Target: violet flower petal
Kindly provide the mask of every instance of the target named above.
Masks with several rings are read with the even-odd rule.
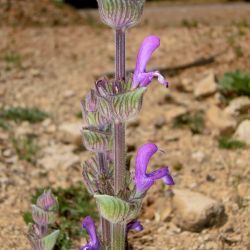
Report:
[[[131,221],[131,222],[127,224],[127,234],[129,230],[133,230],[139,232],[143,230],[143,227],[141,223],[137,220],[135,220]]]
[[[168,185],[173,185],[174,183],[172,178],[167,167],[163,167],[148,174],[147,171],[147,167],[151,158],[158,150],[157,146],[155,144],[149,143],[142,146],[141,146],[137,153],[135,165],[136,165],[135,170],[135,181],[137,194],[142,194],[146,192],[154,183],[155,181],[159,179],[163,179],[164,183]]]
[[[146,68],[147,64],[151,57],[153,53],[160,45],[160,41],[159,37],[155,36],[149,36],[144,39],[143,43],[142,43],[137,56],[137,60],[136,67],[134,72],[133,79],[132,87],[133,89],[139,87],[145,87],[149,85],[153,78],[153,77],[157,77],[159,82],[164,85],[168,87],[168,83],[161,74],[157,71],[150,72],[146,72]]]
[[[86,230],[89,235],[90,239],[88,243],[84,246],[80,247],[79,250],[101,250],[99,241],[97,237],[97,234],[94,222],[90,216],[88,216],[83,220],[82,225],[82,227]]]
[[[167,172],[168,172],[162,179],[165,184],[170,186],[175,184],[173,179],[171,175],[170,174],[169,170],[167,167]]]

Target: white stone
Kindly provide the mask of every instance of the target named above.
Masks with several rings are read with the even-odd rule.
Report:
[[[66,143],[73,144],[77,146],[81,146],[82,144],[82,138],[80,130],[81,130],[82,124],[78,122],[77,123],[69,122],[68,123],[64,123],[59,126],[58,131],[59,132],[58,135],[60,141],[61,139],[61,142]]]
[[[205,97],[211,95],[215,93],[217,89],[217,85],[215,81],[215,77],[213,72],[211,72],[204,78],[196,84],[194,91],[194,96],[197,98],[201,97]]]
[[[75,154],[73,152],[75,148],[73,145],[67,145],[57,144],[46,148],[43,152],[44,157],[40,159],[38,159],[37,163],[39,165],[47,170],[64,168],[65,169],[80,163],[80,161],[79,157]]]
[[[208,226],[212,226],[220,222],[223,216],[224,212],[224,207],[222,203],[205,196],[202,194],[185,189],[174,189],[173,203],[174,221],[176,225],[185,230],[199,232],[204,228]]]
[[[192,155],[192,158],[198,162],[201,163],[205,160],[205,154],[203,152],[199,151],[196,152],[195,151]]]
[[[183,107],[177,106],[172,106],[171,108],[167,109],[166,113],[165,114],[166,120],[169,121],[170,121],[179,116],[183,115],[187,113],[187,109]]]
[[[238,185],[238,192],[241,197],[246,199],[250,200],[250,183],[242,183]]]
[[[250,110],[250,98],[245,96],[241,96],[243,97],[239,97],[232,100],[229,105],[225,108],[225,112],[230,115],[234,115],[234,116],[238,115],[243,111],[244,113],[248,113]]]
[[[237,124],[235,119],[216,106],[211,106],[207,111],[206,115],[208,126],[218,129],[221,133],[229,133],[233,131],[235,129],[236,125]]]
[[[248,145],[250,145],[250,120],[243,120],[245,121],[241,122],[236,131],[234,135],[235,138],[247,144]]]

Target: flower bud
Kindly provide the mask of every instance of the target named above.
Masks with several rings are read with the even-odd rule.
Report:
[[[113,28],[118,29],[125,29],[133,26],[137,24],[142,14],[145,1],[146,0],[97,0],[98,2],[100,14],[102,21]]]

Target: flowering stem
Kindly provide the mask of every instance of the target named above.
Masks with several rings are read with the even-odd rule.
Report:
[[[115,195],[119,195],[120,191],[124,189],[125,183],[125,173],[126,169],[125,164],[125,125],[126,124],[114,121],[113,128],[113,137],[114,143],[113,147],[114,159],[114,189]],[[115,36],[116,48],[116,57],[115,55],[116,61],[116,80],[125,80],[125,30],[116,30]],[[126,224],[112,224],[112,229],[111,250],[124,250],[125,248],[126,228]]]
[[[125,30],[121,30],[121,29],[115,31],[115,36],[116,54],[115,59],[116,71],[116,79],[119,80],[124,80],[125,78]]]
[[[100,219],[101,230],[102,238],[103,241],[106,246],[110,244],[111,237],[110,230],[110,224],[107,220],[102,217]],[[101,173],[104,173],[107,168],[106,154],[104,153],[98,153],[98,157],[100,170]]]

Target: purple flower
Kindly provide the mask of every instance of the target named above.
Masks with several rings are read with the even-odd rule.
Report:
[[[158,77],[158,81],[162,84],[168,87],[168,83],[164,78],[158,71],[146,72],[146,68],[147,64],[151,57],[153,53],[160,45],[160,38],[156,36],[149,36],[144,39],[143,43],[142,43],[137,56],[137,61],[136,66],[133,77],[132,88],[134,89],[138,87],[146,87],[150,84],[153,79],[153,77]]]
[[[90,216],[86,216],[82,223],[82,227],[86,230],[89,235],[90,239],[88,243],[84,246],[80,247],[79,250],[99,250],[101,249],[100,244],[98,239],[94,222]]]
[[[127,234],[129,230],[133,230],[139,232],[143,230],[143,227],[141,223],[137,220],[135,220],[131,221],[131,222],[127,224]]]
[[[135,178],[136,190],[139,195],[143,194],[153,185],[156,180],[161,179],[163,180],[165,184],[170,185],[174,185],[174,181],[169,172],[168,167],[163,167],[157,170],[150,173],[147,173],[147,167],[149,162],[153,155],[157,152],[158,148],[155,144],[148,143],[141,146],[137,153],[135,165]]]

